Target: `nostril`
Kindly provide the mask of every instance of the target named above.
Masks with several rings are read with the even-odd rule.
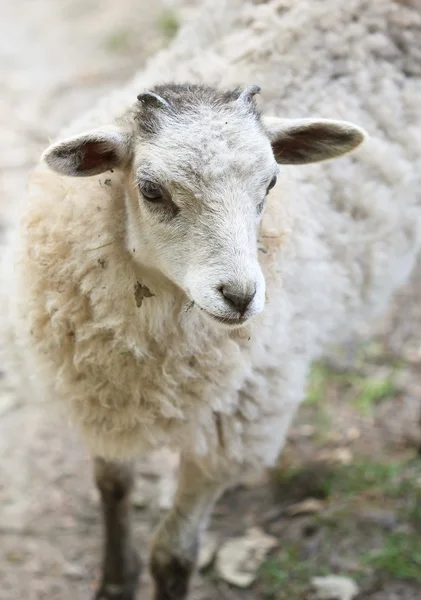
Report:
[[[250,304],[254,298],[256,294],[256,287],[250,292],[241,293],[227,285],[218,288],[221,293],[224,297],[230,307],[237,311],[242,315],[245,313]]]

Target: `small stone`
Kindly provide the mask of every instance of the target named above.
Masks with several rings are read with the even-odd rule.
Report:
[[[314,577],[312,580],[312,585],[316,590],[318,600],[353,600],[359,592],[359,588],[353,580],[347,577],[332,575],[321,577]]]
[[[351,464],[353,459],[353,455],[351,451],[347,448],[339,448],[334,451],[332,456],[336,462],[338,462],[343,465],[349,465]]]

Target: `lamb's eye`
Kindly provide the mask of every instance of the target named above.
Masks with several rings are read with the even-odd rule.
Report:
[[[149,210],[160,218],[166,221],[170,220],[179,214],[179,207],[173,202],[171,194],[167,189],[160,185],[151,181],[143,180],[138,185],[139,190],[146,202],[146,204]]]
[[[145,181],[139,184],[139,189],[142,194],[144,198],[151,202],[160,202],[163,198],[163,189],[158,185],[149,181]]]
[[[267,187],[267,192],[269,192],[276,184],[277,180],[277,176],[274,176],[269,184],[268,189]]]

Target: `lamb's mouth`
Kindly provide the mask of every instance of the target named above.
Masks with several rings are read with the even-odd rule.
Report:
[[[205,314],[213,320],[217,321],[220,324],[229,328],[237,328],[241,327],[249,321],[249,318],[245,317],[232,318],[224,317],[219,316],[209,312],[206,310],[202,309]]]

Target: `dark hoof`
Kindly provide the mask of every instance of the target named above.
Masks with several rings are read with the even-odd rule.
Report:
[[[177,557],[167,555],[158,551],[153,553],[150,564],[150,569],[154,582],[155,589],[154,600],[185,600],[188,595],[190,579],[194,569],[194,563],[188,560],[182,560]]]
[[[94,600],[135,600],[136,596],[136,592],[140,575],[142,570],[142,565],[137,553],[134,553],[132,565],[130,571],[127,575],[126,580],[122,583],[113,583],[107,580],[103,581],[99,589],[95,595]]]

